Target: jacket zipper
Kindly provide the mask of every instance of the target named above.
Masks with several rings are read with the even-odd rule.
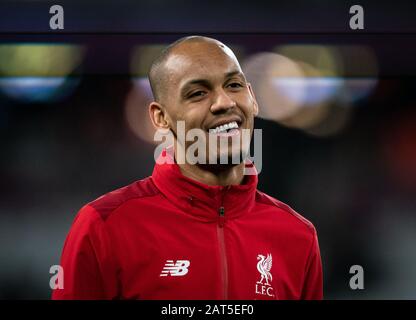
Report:
[[[218,211],[219,213],[219,221],[217,225],[217,231],[219,243],[220,256],[220,260],[222,275],[223,294],[223,298],[224,300],[228,299],[228,268],[226,251],[225,244],[224,234],[225,214],[225,210],[224,206],[221,205]]]

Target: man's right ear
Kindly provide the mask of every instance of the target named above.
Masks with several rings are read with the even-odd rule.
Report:
[[[169,129],[168,115],[166,113],[164,107],[159,103],[154,101],[150,103],[149,108],[149,113],[153,126],[157,129]]]

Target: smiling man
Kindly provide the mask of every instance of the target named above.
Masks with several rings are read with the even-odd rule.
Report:
[[[246,174],[246,167],[254,167],[248,159],[248,144],[243,142],[245,133],[252,134],[258,106],[253,92],[233,52],[221,42],[210,38],[195,36],[180,39],[168,47],[154,62],[149,73],[154,99],[149,108],[149,114],[156,129],[171,133],[173,137],[173,145],[163,151],[155,165],[152,176],[107,194],[84,206],[77,215],[65,243],[61,261],[64,272],[64,287],[53,291],[53,299],[322,299],[322,268],[316,231],[313,225],[285,204],[257,190],[257,174]],[[181,158],[179,154],[186,154],[192,146],[192,141],[184,139],[191,131],[195,131],[203,148],[196,149],[198,164]],[[236,154],[239,161],[230,161]]]
[[[249,142],[254,124],[254,117],[258,111],[258,106],[251,88],[247,83],[245,77],[235,56],[229,48],[219,42],[199,37],[189,37],[177,41],[168,48],[154,63],[150,71],[149,78],[156,101],[150,104],[150,116],[156,128],[170,130],[174,135],[176,159],[184,175],[210,185],[236,185],[242,182],[244,170],[244,159],[248,154]],[[198,154],[198,159],[202,160],[197,165],[189,164],[183,157],[193,142],[182,138],[192,130],[196,131],[197,143],[205,149],[198,148],[199,152],[203,151],[203,155]],[[216,165],[220,164],[232,164],[233,155],[238,161],[237,166]],[[212,164],[207,167],[199,164]],[[210,161],[209,156],[214,159]]]

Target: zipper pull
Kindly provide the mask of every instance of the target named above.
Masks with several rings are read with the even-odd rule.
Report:
[[[222,227],[224,226],[225,222],[225,209],[222,205],[219,209],[219,226]]]

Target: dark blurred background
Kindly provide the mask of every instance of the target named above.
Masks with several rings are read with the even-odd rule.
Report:
[[[249,8],[241,8],[234,17],[212,28],[194,17],[186,23],[162,22],[160,30],[150,23],[147,30],[135,29],[138,21],[123,20],[127,33],[118,25],[111,34],[113,23],[105,28],[100,25],[88,33],[68,30],[63,34],[48,34],[37,20],[36,9],[19,23],[9,17],[20,7],[8,1],[0,5],[9,24],[1,23],[0,42],[0,299],[46,299],[50,298],[49,267],[58,264],[64,240],[75,215],[82,205],[103,194],[149,175],[154,165],[153,154],[155,146],[146,108],[151,96],[146,74],[151,61],[164,46],[183,36],[196,33],[220,39],[234,50],[256,94],[261,110],[255,127],[263,130],[262,169],[259,179],[259,189],[290,205],[314,224],[318,231],[324,270],[325,299],[416,299],[416,127],[415,34],[384,33],[355,35],[340,32],[306,32],[290,28],[290,19],[280,33],[275,30],[271,14],[261,6],[263,16],[256,16],[261,30],[238,29],[239,17],[249,17]],[[351,265],[362,265],[365,273],[365,290],[350,290]],[[165,2],[160,1],[153,7],[147,2],[147,14],[158,13]],[[26,1],[32,9],[48,1]],[[296,26],[311,25],[316,22],[311,15],[308,22]],[[104,12],[111,21],[111,8]],[[207,11],[202,21],[215,10]],[[225,31],[227,21],[233,28]],[[129,15],[128,5],[122,14]],[[21,27],[15,33],[11,26]],[[267,23],[262,18],[269,13]],[[348,17],[348,8],[342,16]]]

